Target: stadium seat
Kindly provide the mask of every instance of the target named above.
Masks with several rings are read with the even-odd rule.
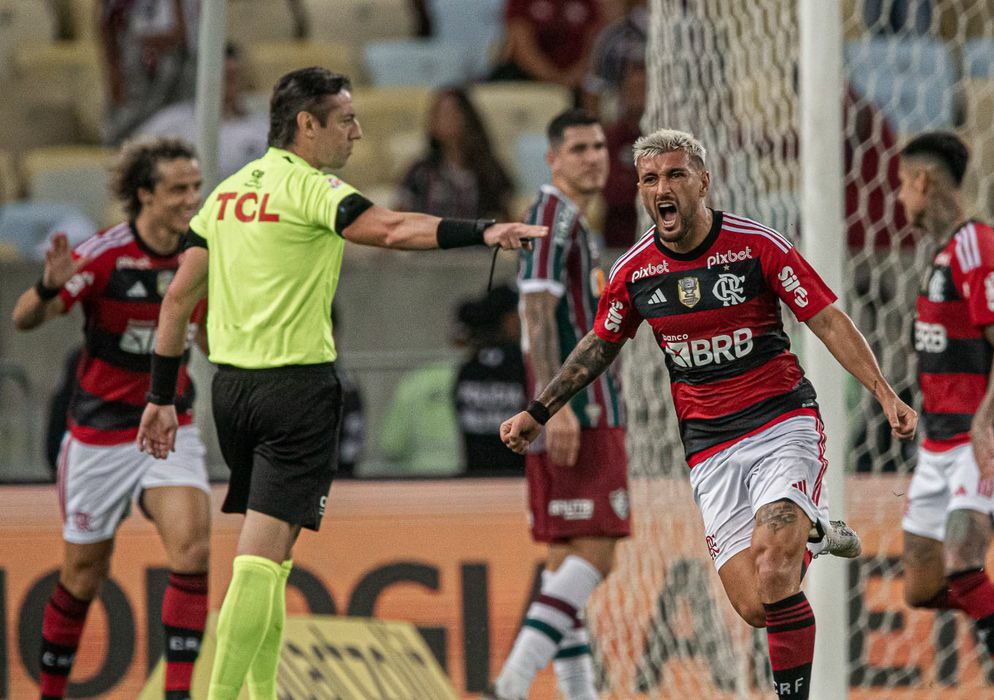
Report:
[[[475,78],[483,77],[489,72],[494,51],[502,36],[503,19],[502,12],[504,4],[503,0],[475,0],[471,3],[464,0],[429,0],[428,7],[432,24],[433,36],[441,40],[463,45],[470,77]]]
[[[228,0],[226,10],[226,35],[228,39],[244,46],[255,42],[288,41],[295,39],[295,28],[293,16],[285,0]]]
[[[4,150],[0,150],[0,204],[8,203],[17,199],[20,193],[20,178],[16,168],[13,155],[8,151]]]
[[[548,148],[546,136],[544,132],[524,133],[517,136],[515,149],[516,157],[513,162],[517,191],[523,194],[536,192],[541,185],[549,182],[551,175],[544,158]]]
[[[353,83],[362,84],[362,76],[355,50],[352,45],[340,42],[322,41],[269,41],[246,45],[246,53],[250,69],[252,89],[268,97],[277,80],[286,73],[294,69],[317,65],[349,76]]]
[[[59,229],[71,234],[70,239],[73,245],[92,235],[98,228],[77,206],[63,202],[47,202],[19,201],[0,206],[0,242],[11,244],[15,247],[19,256],[23,258],[41,259],[39,248],[45,241],[49,233]]]
[[[113,154],[113,149],[89,146],[64,146],[34,149],[23,156],[22,167],[28,197],[31,201],[64,202],[76,205],[92,221],[101,221],[110,197],[108,190],[108,170]]]
[[[470,92],[471,99],[479,111],[487,129],[496,152],[503,162],[509,165],[517,158],[517,135],[523,133],[542,133],[554,116],[573,105],[571,90],[562,86],[531,82],[496,82],[473,85]]]
[[[462,83],[470,78],[463,45],[439,40],[401,39],[368,42],[363,48],[364,66],[372,84],[378,86],[423,86],[436,87]]]
[[[368,189],[390,183],[389,166],[384,157],[381,142],[377,139],[361,139],[355,146],[346,166],[334,173],[351,185],[362,191]]]
[[[988,38],[968,40],[963,47],[963,75],[968,78],[994,78],[994,39]]]
[[[431,91],[423,87],[401,87],[373,88],[357,88],[353,98],[357,116],[366,138],[380,140],[391,138],[398,134],[412,134],[421,137],[424,133],[427,113],[431,102]]]
[[[923,130],[948,127],[953,123],[955,67],[946,44],[932,39],[902,37],[879,37],[867,40],[847,43],[845,48],[846,68],[849,80],[861,95],[870,99],[883,111],[901,134],[915,133]]]
[[[19,47],[44,44],[54,41],[56,37],[56,18],[46,0],[0,0],[0,77],[7,76],[11,68],[14,53]]]
[[[345,41],[359,46],[370,41],[395,38],[410,38],[414,35],[415,21],[412,9],[412,3],[408,0],[304,0],[309,15],[311,38],[318,40]]]
[[[27,89],[27,102],[36,103],[67,102],[71,104],[79,124],[81,135],[88,141],[99,142],[104,106],[104,84],[98,47],[94,43],[83,41],[69,41],[20,47],[16,52],[14,62],[16,76]],[[30,90],[31,86],[44,85],[45,90]]]
[[[994,141],[990,138],[994,130],[994,79],[967,79],[963,80],[962,89],[964,104],[965,118],[960,134],[971,150],[971,161],[967,171],[964,187],[967,202],[971,210],[986,220],[990,220],[994,215]]]

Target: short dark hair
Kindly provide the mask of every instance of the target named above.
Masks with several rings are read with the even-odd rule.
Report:
[[[139,189],[153,190],[162,176],[157,165],[161,162],[182,159],[197,160],[196,150],[193,145],[184,139],[173,137],[143,137],[128,141],[122,146],[119,154],[111,170],[111,190],[115,197],[122,202],[129,218],[134,219],[140,214],[142,206],[138,194]]]
[[[900,153],[902,157],[912,158],[919,157],[931,158],[939,163],[952,178],[956,186],[960,186],[963,180],[969,159],[969,150],[963,141],[954,133],[945,131],[936,131],[923,133],[915,137],[904,146]]]
[[[297,114],[303,111],[314,115],[324,127],[331,108],[324,102],[327,97],[339,94],[343,90],[351,90],[351,83],[348,77],[316,66],[291,71],[282,76],[274,87],[270,103],[270,127],[268,137],[268,144],[273,147],[284,148],[292,144],[297,134]]]
[[[566,129],[571,127],[597,125],[599,121],[595,116],[586,110],[573,108],[560,113],[552,119],[548,125],[546,132],[549,144],[553,146],[557,146],[562,143]]]

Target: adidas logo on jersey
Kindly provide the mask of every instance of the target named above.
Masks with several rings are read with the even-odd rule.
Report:
[[[130,298],[143,298],[149,296],[146,288],[141,281],[137,281],[126,291],[126,296]]]
[[[650,298],[647,303],[651,305],[666,303],[667,299],[663,294],[661,288],[657,288]]]

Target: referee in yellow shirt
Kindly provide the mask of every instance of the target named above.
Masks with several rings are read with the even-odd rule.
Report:
[[[339,278],[345,241],[380,247],[412,250],[482,245],[514,249],[548,233],[545,227],[480,220],[452,220],[414,213],[397,213],[373,204],[347,183],[323,171],[342,168],[362,134],[353,106],[348,78],[314,66],[292,72],[279,79],[271,99],[269,150],[218,185],[191,223],[184,258],[162,304],[149,396],[138,437],[138,448],[163,459],[173,447],[177,424],[174,402],[175,382],[189,317],[196,303],[207,295],[210,360],[219,366],[213,385],[213,409],[221,450],[232,475],[222,511],[244,513],[232,578],[220,612],[217,649],[208,698],[212,700],[235,699],[247,677],[251,698],[273,698],[285,615],[285,584],[290,571],[292,547],[302,527],[318,530],[335,469],[342,392],[333,366],[336,358],[329,313]]]

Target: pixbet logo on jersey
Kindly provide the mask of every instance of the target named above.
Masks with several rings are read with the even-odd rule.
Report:
[[[752,330],[748,328],[734,330],[731,335],[721,334],[708,338],[696,339],[685,342],[671,342],[667,344],[665,350],[676,366],[683,368],[692,368],[734,361],[748,355],[754,347]]]
[[[659,264],[653,264],[651,263],[635,271],[632,275],[630,281],[634,282],[640,279],[656,276],[669,272],[668,263],[665,261]]]
[[[724,253],[717,253],[709,256],[707,260],[707,269],[717,265],[728,264],[742,261],[752,259],[751,248],[747,246],[744,250],[734,251],[729,250]]]

